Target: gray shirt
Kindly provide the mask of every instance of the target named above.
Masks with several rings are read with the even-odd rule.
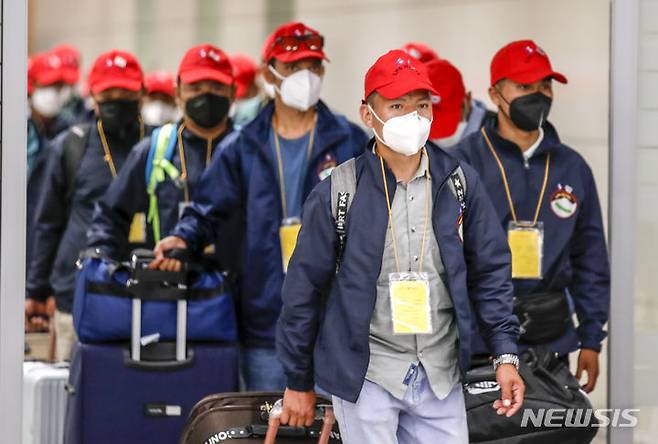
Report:
[[[432,333],[420,335],[407,334],[403,335],[394,334],[389,291],[389,273],[397,272],[390,221],[386,238],[380,274],[377,283],[377,300],[371,320],[369,341],[370,359],[366,379],[379,385],[399,399],[403,399],[407,387],[403,382],[412,364],[422,364],[435,395],[440,399],[444,399],[459,380],[457,341],[458,332],[452,303],[445,284],[446,277],[437,241],[432,228],[432,205],[431,186],[427,187],[431,195],[426,196],[426,181],[430,181],[427,156],[423,153],[419,168],[412,180],[407,183],[398,182],[391,206],[400,265],[400,272],[419,271],[419,266],[425,219],[426,197],[429,201],[430,217],[427,227],[422,271],[428,274],[430,290],[430,301]]]

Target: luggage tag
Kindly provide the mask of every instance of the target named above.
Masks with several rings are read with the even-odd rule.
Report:
[[[424,272],[406,272],[402,273],[389,273],[389,290],[391,305],[391,312],[394,334],[432,334],[429,281],[428,274]]]
[[[140,244],[146,242],[146,217],[145,213],[142,212],[134,214],[131,224],[128,237],[129,243]]]
[[[534,225],[530,222],[518,222],[510,221],[508,227],[508,241],[512,256],[512,278],[517,279],[541,279],[543,271],[543,247],[544,233],[543,222],[538,222]]]
[[[296,245],[297,240],[301,227],[301,219],[297,217],[290,218],[287,218],[283,220],[279,230],[280,241],[283,267],[283,272],[287,273],[288,266]]]

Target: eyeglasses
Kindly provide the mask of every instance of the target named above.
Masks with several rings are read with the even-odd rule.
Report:
[[[324,40],[323,36],[316,34],[308,34],[310,35],[296,36],[282,36],[277,38],[272,44],[272,48],[277,48],[286,52],[293,52],[298,50],[303,45],[308,49],[314,51],[322,50],[324,44]]]

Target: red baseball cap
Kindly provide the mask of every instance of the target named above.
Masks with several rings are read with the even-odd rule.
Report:
[[[132,91],[140,91],[143,86],[143,72],[139,63],[134,55],[128,52],[119,50],[113,50],[102,54],[96,59],[89,74],[88,81],[90,89],[93,94],[97,94],[108,89],[115,88],[120,88]]]
[[[179,66],[178,75],[180,82],[189,84],[205,80],[210,80],[229,85],[234,83],[233,68],[228,56],[221,49],[209,44],[202,44],[189,49],[185,54]]]
[[[549,58],[542,48],[538,46],[531,40],[522,40],[513,42],[505,46],[498,51],[491,62],[491,87],[503,79],[509,79],[519,83],[526,84],[536,82],[545,78],[549,77],[554,79],[561,83],[567,84],[567,78],[562,74],[553,70]]]
[[[29,65],[28,77],[32,79],[33,83],[33,86],[48,86],[58,82],[63,82],[64,80],[61,59],[49,51],[44,53],[39,53],[33,56],[31,65]]]
[[[34,61],[33,57],[28,57],[28,61],[27,66],[28,66],[27,75],[27,83],[28,95],[29,97],[32,93],[34,80],[33,79],[33,67]]]
[[[423,63],[427,63],[433,60],[439,59],[439,55],[431,48],[423,43],[415,42],[409,42],[401,48],[403,50],[413,57],[419,60]]]
[[[327,59],[323,51],[324,42],[322,37],[317,30],[311,28],[300,22],[292,22],[280,26],[271,34],[267,38],[263,47],[262,54],[263,62],[267,63],[273,58],[285,63],[293,62],[305,58],[310,58]],[[293,46],[287,46],[285,40],[287,37],[295,39],[307,40]]]
[[[173,75],[165,71],[156,71],[147,74],[144,79],[144,83],[147,94],[162,93],[174,98],[175,82]]]
[[[81,59],[79,51],[73,46],[65,44],[61,44],[53,48],[51,52],[57,56],[58,56],[61,62],[64,82],[70,85],[76,84],[80,77],[80,59]]]
[[[397,49],[390,51],[378,58],[376,62],[370,67],[365,76],[365,86],[364,99],[367,99],[374,91],[388,99],[392,99],[400,97],[414,90],[427,90],[434,94],[438,94],[436,90],[429,79],[427,69],[423,63],[409,55],[405,51]]]
[[[243,54],[237,53],[230,56],[229,55],[230,61],[233,67],[233,73],[236,85],[236,98],[240,98],[244,97],[255,80],[257,69],[256,63],[251,58]]]
[[[432,95],[433,119],[430,134],[430,139],[444,138],[453,135],[462,117],[463,104],[466,92],[461,73],[451,63],[444,59],[436,59],[426,64],[427,69],[429,74],[429,78],[437,93]]]

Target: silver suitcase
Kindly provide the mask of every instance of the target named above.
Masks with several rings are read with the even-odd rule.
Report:
[[[39,362],[24,362],[23,367],[23,444],[63,444],[63,430],[67,396],[65,389],[69,374],[68,364],[50,364]]]

